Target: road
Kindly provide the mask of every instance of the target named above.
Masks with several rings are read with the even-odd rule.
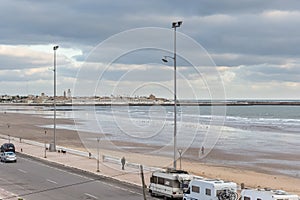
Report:
[[[28,200],[41,200],[39,199],[48,200],[48,199],[55,200],[64,200],[85,199],[94,200],[98,199],[109,200],[143,200],[142,189],[136,186],[124,183],[111,179],[80,171],[80,170],[68,168],[52,163],[50,163],[33,158],[18,154],[18,163],[0,163],[0,187],[21,197]],[[149,196],[147,199],[154,199]]]

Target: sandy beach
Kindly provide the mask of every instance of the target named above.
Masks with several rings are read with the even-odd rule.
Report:
[[[280,189],[300,195],[300,178],[267,172],[257,167],[251,167],[231,166],[205,162],[205,159],[201,161],[193,160],[184,158],[182,161],[182,168],[193,174],[205,177],[222,179],[235,182],[239,184],[244,183],[246,187],[251,187],[255,188],[259,187],[264,188],[266,187],[276,189]],[[42,126],[53,124],[53,120],[49,118],[45,118],[35,115],[8,113],[0,113],[0,134],[7,135],[7,140],[11,136],[43,142],[51,143],[53,136],[53,130],[50,128],[43,128]],[[124,145],[133,147],[131,151],[126,152],[126,159],[131,162],[138,163],[148,166],[157,167],[171,167],[172,163],[172,158],[152,155],[146,155],[134,150],[134,148],[143,149],[156,148],[143,144],[139,144],[123,141],[124,142],[113,141],[114,145]],[[81,150],[87,151],[79,138],[83,136],[78,134],[76,131],[57,129],[57,144],[59,145]],[[232,160],[247,159],[247,157],[234,157],[230,155],[222,153],[222,151],[214,151],[214,150],[207,155],[210,157],[214,157],[214,159],[224,159],[224,158]],[[120,157],[124,156],[124,151],[118,151],[105,148],[106,149],[101,149],[101,153],[108,155]],[[56,123],[63,124],[73,124],[73,120],[63,119],[58,119]],[[94,138],[99,137],[99,134],[91,133],[86,133],[89,138]],[[293,170],[295,166],[290,166],[291,170]],[[286,155],[275,155],[278,157]],[[271,166],[274,167],[281,167],[279,166]],[[267,165],[273,165],[271,163]]]

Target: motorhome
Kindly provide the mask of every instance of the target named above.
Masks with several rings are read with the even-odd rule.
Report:
[[[193,178],[193,176],[188,174],[188,172],[181,170],[177,170],[169,169],[165,171],[159,171],[153,172],[151,177],[150,178],[149,193],[150,191],[151,196],[162,196],[166,198],[177,199],[181,199],[183,198],[183,194],[188,188],[189,183]]]
[[[227,182],[222,180],[214,179],[195,179],[191,181],[190,181],[188,190],[186,191],[184,195],[183,200],[193,200],[197,199],[206,200],[236,200],[237,198],[237,184],[233,182]]]
[[[260,189],[243,189],[241,192],[241,200],[299,200],[299,196],[295,194],[290,194],[282,190],[261,189]]]

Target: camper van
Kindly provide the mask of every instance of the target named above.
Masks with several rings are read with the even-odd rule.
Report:
[[[151,177],[150,178],[149,193],[150,191],[151,196],[162,196],[166,198],[177,199],[181,199],[183,198],[183,194],[188,188],[189,183],[193,178],[193,176],[188,174],[188,172],[181,170],[175,170],[169,169],[165,171],[159,171],[153,172]]]
[[[299,200],[299,199],[298,195],[292,194],[290,194],[282,190],[278,190],[262,189],[243,189],[241,192],[241,200]]]
[[[184,195],[183,200],[197,200],[195,199],[202,200],[236,200],[237,198],[237,184],[233,182],[227,182],[222,180],[214,179],[195,179],[191,181],[190,181],[188,190],[186,191]]]

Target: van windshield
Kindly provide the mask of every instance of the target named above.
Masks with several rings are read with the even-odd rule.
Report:
[[[187,190],[189,186],[189,182],[191,181],[186,181],[188,180],[182,182],[182,188]]]

